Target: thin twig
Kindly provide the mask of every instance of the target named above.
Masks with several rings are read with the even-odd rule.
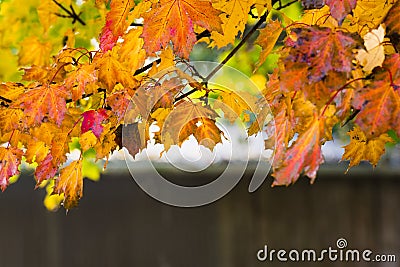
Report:
[[[208,74],[205,78],[203,82],[205,84],[207,84],[210,79],[229,61],[246,42],[251,36],[265,21],[268,14],[266,13],[260,17],[259,21],[254,25],[246,35],[234,49],[225,57],[223,61]],[[182,99],[192,94],[198,90],[195,88],[191,90],[177,97],[176,97],[174,102],[177,102]]]
[[[63,17],[68,17],[73,19],[73,24],[77,21],[83,25],[84,26],[87,24],[79,17],[81,13],[77,14],[74,9],[72,5],[70,5],[70,7],[71,11],[67,9],[61,4],[55,0],[52,0],[53,2],[68,14],[68,16],[66,16],[60,15]]]

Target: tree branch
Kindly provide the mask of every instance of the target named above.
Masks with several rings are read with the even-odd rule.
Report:
[[[161,58],[158,58],[158,59],[147,65],[146,65],[139,69],[137,69],[133,75],[134,76],[135,76],[142,73],[146,71],[152,67],[155,61],[158,65],[161,61]]]
[[[246,35],[232,51],[223,59],[221,63],[210,72],[205,78],[203,82],[205,84],[207,84],[210,79],[229,61],[246,42],[252,35],[266,20],[266,18],[269,12],[265,12],[264,15],[261,16],[258,21],[250,30]],[[198,90],[194,87],[193,89],[177,97],[176,97],[174,102],[177,102],[182,99],[192,94]]]
[[[55,14],[61,17],[71,18],[73,19],[72,24],[73,24],[77,21],[83,25],[84,26],[87,24],[79,17],[81,14],[82,13],[77,14],[74,9],[71,3],[70,8],[71,10],[66,9],[64,6],[55,0],[52,0],[53,2],[68,14],[68,16],[65,15]]]

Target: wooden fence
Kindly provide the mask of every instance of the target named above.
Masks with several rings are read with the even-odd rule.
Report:
[[[0,267],[15,267],[136,266],[143,267],[208,266],[212,267],[281,266],[400,266],[400,173],[383,168],[375,170],[354,169],[347,175],[342,174],[343,170],[323,168],[314,185],[310,185],[307,178],[301,178],[294,186],[271,188],[270,177],[258,191],[250,194],[247,190],[251,169],[232,191],[217,202],[198,208],[178,208],[159,203],[141,191],[127,172],[123,171],[105,174],[97,184],[85,179],[84,196],[78,208],[66,214],[63,210],[53,213],[46,211],[42,205],[43,191],[33,191],[34,182],[31,176],[23,175],[18,182],[0,194]],[[258,261],[256,255],[257,251],[267,245],[269,249],[311,249],[320,250],[330,246],[336,248],[337,238],[345,238],[349,244],[346,248],[369,249],[376,253],[395,254],[397,263],[333,262],[326,260],[316,263],[298,262]],[[181,174],[173,174],[176,179],[186,179]]]

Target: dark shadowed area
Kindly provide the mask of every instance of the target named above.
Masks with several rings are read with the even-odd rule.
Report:
[[[78,207],[67,214],[62,210],[51,214],[42,205],[43,191],[33,191],[34,183],[32,177],[26,175],[0,195],[1,230],[0,247],[0,267],[100,266],[216,266],[220,267],[269,266],[400,266],[400,211],[400,183],[398,172],[382,169],[354,168],[345,176],[342,169],[324,167],[320,172],[314,185],[310,185],[307,178],[301,178],[294,186],[271,188],[272,177],[268,179],[259,190],[251,194],[247,190],[250,178],[251,168],[237,187],[217,202],[198,208],[176,208],[158,202],[146,195],[135,183],[127,171],[104,175],[98,183],[85,180],[84,197]],[[321,250],[330,246],[336,248],[336,240],[344,237],[348,243],[347,247],[361,250],[369,249],[376,253],[396,254],[397,263],[333,262],[327,260],[318,263],[302,262],[278,262],[276,258],[271,262],[259,262],[256,256],[257,251],[267,245],[271,249],[310,249]],[[183,174],[174,174],[175,179],[185,180]]]

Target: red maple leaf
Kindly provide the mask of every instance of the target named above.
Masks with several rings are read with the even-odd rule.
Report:
[[[103,131],[103,127],[102,125],[103,121],[107,119],[108,117],[107,111],[104,109],[98,109],[97,111],[95,110],[91,110],[87,111],[82,114],[83,118],[84,118],[81,127],[81,132],[84,133],[90,130],[91,130],[98,139]]]
[[[20,165],[23,152],[22,150],[15,148],[8,148],[0,147],[0,188],[3,192],[6,189],[9,183],[9,178],[19,173],[18,166]]]
[[[355,8],[357,1],[358,0],[326,0],[326,3],[330,8],[331,15],[341,24],[346,16]]]
[[[308,76],[311,82],[319,81],[327,75],[329,71],[344,72],[349,73],[352,69],[352,61],[354,57],[353,51],[361,42],[358,35],[328,28],[313,26],[314,27],[309,27],[293,29],[293,31],[297,36],[297,40],[288,42],[287,45],[293,47],[290,50],[289,55],[284,61],[285,64],[293,64],[293,62],[300,62],[308,64]]]

